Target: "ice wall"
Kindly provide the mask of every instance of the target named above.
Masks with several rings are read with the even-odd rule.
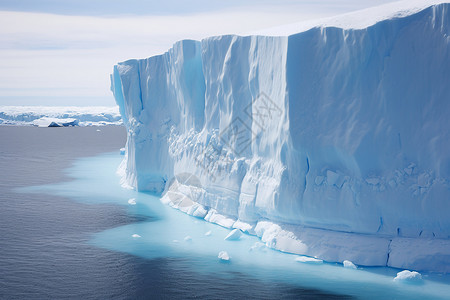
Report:
[[[178,42],[165,54],[140,60],[132,60],[116,65],[111,76],[112,88],[128,131],[127,153],[124,170],[124,182],[138,190],[164,193],[165,201],[189,213],[228,227],[237,227],[260,236],[270,246],[284,251],[310,255],[333,261],[351,260],[363,265],[384,265],[450,272],[450,106],[450,39],[449,4],[439,4],[408,16],[381,21],[365,29],[343,29],[332,27],[317,27],[288,37],[240,36],[210,37],[199,42],[188,40]],[[197,180],[180,182],[179,174],[188,174]],[[177,189],[172,188],[176,177]]]

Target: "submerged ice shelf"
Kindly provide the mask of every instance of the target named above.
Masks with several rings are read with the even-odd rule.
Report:
[[[88,244],[111,250],[127,253],[154,261],[162,261],[176,277],[175,281],[166,276],[165,269],[156,269],[145,267],[149,272],[150,279],[153,283],[155,276],[169,282],[182,292],[181,298],[189,292],[196,297],[216,298],[221,289],[226,289],[229,295],[240,295],[238,289],[249,289],[250,298],[292,298],[292,289],[298,289],[304,293],[311,289],[314,295],[318,292],[333,293],[328,296],[322,294],[322,298],[346,298],[353,297],[359,299],[447,299],[450,293],[449,276],[424,272],[420,274],[387,268],[358,267],[357,269],[345,268],[340,264],[329,263],[309,257],[281,253],[268,248],[254,236],[244,235],[238,240],[228,240],[224,239],[233,231],[203,220],[197,219],[162,204],[157,196],[120,187],[115,171],[122,157],[117,152],[99,156],[79,159],[65,172],[72,180],[48,185],[19,188],[20,193],[45,193],[71,199],[82,204],[89,204],[92,210],[102,210],[111,204],[123,208],[131,223],[124,222],[124,211],[115,209],[114,216],[104,216],[114,220],[115,227],[94,234]],[[268,295],[254,289],[257,282],[276,292]],[[206,275],[208,279],[200,283],[196,278],[205,278],[201,274]],[[127,270],[134,265],[128,261],[124,266]],[[116,270],[117,262],[113,261],[111,267]],[[224,260],[226,252],[229,260]],[[130,206],[131,198],[135,204]],[[57,235],[57,240],[64,236]],[[181,274],[189,274],[187,278]],[[140,285],[141,280],[136,279]]]
[[[449,3],[441,3],[409,14],[403,13],[364,28],[315,27],[290,36],[219,36],[197,41],[186,40],[177,43],[165,54],[140,60],[130,60],[115,66],[111,79],[113,92],[128,133],[125,159],[121,169],[124,184],[145,191],[163,193],[163,201],[189,214],[223,226],[258,235],[268,246],[287,252],[311,256],[328,261],[351,261],[357,265],[388,266],[418,270],[450,272],[450,262],[450,113],[450,38]]]

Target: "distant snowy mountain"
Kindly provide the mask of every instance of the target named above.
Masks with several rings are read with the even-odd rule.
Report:
[[[350,261],[358,265],[381,266],[450,272],[450,3],[431,5],[429,1],[408,1],[367,10],[300,28],[296,25],[274,29],[265,36],[217,36],[198,41],[186,40],[177,43],[165,54],[140,60],[131,60],[117,64],[111,77],[112,89],[128,132],[126,155],[122,168],[124,184],[141,190],[163,193],[163,201],[187,213],[226,227],[233,227],[258,236],[269,246],[282,251],[312,256],[329,261]],[[273,36],[285,32],[289,36]]]
[[[27,125],[43,127],[64,126],[92,126],[115,125],[121,125],[122,122],[118,107],[59,107],[37,106],[0,106],[0,125]]]

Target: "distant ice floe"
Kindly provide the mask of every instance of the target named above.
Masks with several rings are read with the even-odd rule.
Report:
[[[132,237],[135,238],[141,238],[141,236],[137,234],[133,234]]]
[[[117,125],[123,125],[122,119],[117,106],[111,107],[59,107],[37,106],[0,106],[0,125],[36,126],[37,127],[58,127],[81,126],[94,126]]]
[[[136,201],[135,198],[132,198],[128,200],[128,204],[132,205],[136,205]]]

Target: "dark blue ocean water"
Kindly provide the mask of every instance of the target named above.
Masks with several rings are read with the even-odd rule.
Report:
[[[105,198],[103,204],[86,203],[42,191],[24,192],[17,188],[70,181],[63,169],[71,166],[76,158],[90,156],[105,152],[118,151],[125,143],[125,129],[120,127],[86,128],[45,128],[23,127],[0,127],[0,299],[59,299],[63,298],[82,299],[175,299],[208,298],[212,299],[273,298],[290,298],[315,299],[325,297],[340,298],[316,290],[276,283],[271,285],[251,279],[242,274],[232,273],[232,282],[224,282],[221,276],[203,275],[189,270],[190,264],[181,258],[167,258],[147,259],[94,246],[89,243],[93,234],[124,225],[151,220],[149,216],[129,212],[126,206],[109,203]]]
[[[7,299],[213,299],[338,299],[361,298],[384,299],[422,299],[445,298],[450,290],[449,285],[430,280],[419,286],[402,285],[391,281],[398,270],[386,269],[348,270],[336,264],[308,265],[297,263],[292,256],[265,248],[250,252],[251,247],[259,239],[246,235],[238,242],[223,241],[227,229],[193,218],[160,203],[158,197],[121,188],[115,171],[121,159],[118,150],[125,144],[125,130],[120,127],[87,128],[62,128],[0,127],[0,205],[0,299]],[[219,250],[226,250],[231,256],[231,263],[222,263],[217,257]],[[129,198],[135,198],[136,205],[128,205]],[[203,235],[210,230],[211,236]]]

